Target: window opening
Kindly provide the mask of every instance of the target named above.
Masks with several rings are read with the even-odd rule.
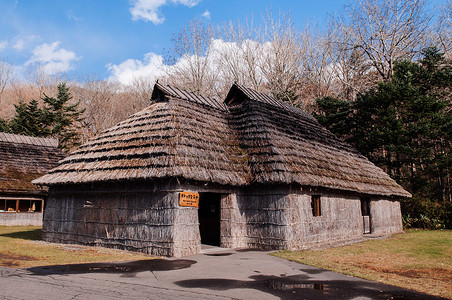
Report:
[[[0,212],[42,212],[43,201],[38,199],[19,199],[11,200],[1,199],[0,202]]]
[[[321,202],[320,195],[314,195],[311,197],[311,201],[312,211],[313,216],[321,216]]]

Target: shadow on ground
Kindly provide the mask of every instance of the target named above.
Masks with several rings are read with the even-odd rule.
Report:
[[[138,272],[151,271],[149,272],[160,271],[170,271],[188,268],[192,265],[196,263],[196,261],[183,259],[176,260],[156,259],[152,259],[148,260],[142,260],[129,262],[97,263],[74,264],[36,267],[29,268],[26,270],[30,271],[35,275],[39,275],[43,276],[61,274],[59,275],[68,274],[106,273],[115,273],[120,274],[125,277],[134,277]]]
[[[278,276],[254,275],[249,277],[250,281],[216,278],[192,279],[179,281],[174,283],[181,287],[186,288],[200,288],[221,291],[233,289],[253,289],[264,292],[283,299],[354,299],[358,297],[365,297],[369,299],[392,299],[394,300],[407,299],[419,300],[424,299],[444,299],[438,297],[427,295],[412,291],[400,289],[394,287],[393,291],[382,291],[379,287],[379,283],[374,283],[362,281],[358,282],[354,281],[313,281],[309,280],[309,275],[301,274],[290,276]]]
[[[40,229],[34,229],[36,230],[31,230],[15,232],[11,233],[0,234],[1,237],[15,238],[27,240],[41,240],[42,230]]]

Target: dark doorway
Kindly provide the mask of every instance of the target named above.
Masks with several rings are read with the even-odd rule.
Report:
[[[361,200],[361,211],[363,219],[363,233],[366,234],[370,234],[371,232],[370,213],[370,198],[366,197],[362,197]]]
[[[198,216],[199,220],[199,227],[201,239],[201,243],[211,245],[220,246],[220,221],[221,199],[221,194],[215,193],[200,193],[199,204]]]

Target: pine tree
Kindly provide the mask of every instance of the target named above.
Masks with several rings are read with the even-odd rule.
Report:
[[[84,109],[81,110],[78,108],[80,101],[73,104],[70,103],[72,99],[69,90],[65,83],[58,84],[58,93],[56,98],[45,95],[41,98],[44,103],[44,107],[40,108],[38,102],[33,99],[27,104],[21,100],[18,105],[15,105],[16,113],[14,117],[9,123],[5,121],[4,123],[0,121],[0,131],[10,132],[20,134],[38,137],[51,137],[59,139],[59,148],[67,151],[80,144],[80,129],[83,118]]]
[[[9,132],[10,130],[9,125],[7,121],[8,120],[6,120],[2,118],[0,118],[0,132]]]
[[[386,82],[381,82],[373,89],[358,96],[356,101],[350,104],[350,108],[340,100],[328,98],[320,99],[317,102],[320,114],[316,116],[320,122],[328,127],[331,131],[352,144],[362,153],[388,172],[391,177],[395,179],[416,196],[442,201],[451,200],[451,161],[452,119],[451,108],[452,66],[436,48],[428,48],[423,51],[423,57],[419,62],[399,61],[395,64],[393,78]],[[354,111],[347,118],[349,110]]]
[[[46,116],[44,110],[40,109],[37,101],[33,99],[27,104],[21,100],[18,105],[15,105],[15,109],[16,111],[15,116],[10,122],[9,126],[12,133],[20,134],[38,137],[48,137],[50,132],[48,128],[49,124]]]
[[[348,139],[351,132],[351,120],[352,106],[350,102],[333,97],[329,96],[317,100],[317,104],[318,112],[314,113],[314,117],[324,126],[330,129],[334,133],[339,136],[345,139]]]
[[[45,105],[44,112],[50,125],[49,128],[51,136],[59,139],[59,147],[65,150],[68,150],[80,144],[81,143],[80,134],[81,123],[83,119],[82,115],[86,109],[79,110],[80,100],[74,104],[70,104],[72,97],[65,83],[60,83],[58,86],[58,93],[56,98],[45,95],[42,99]]]

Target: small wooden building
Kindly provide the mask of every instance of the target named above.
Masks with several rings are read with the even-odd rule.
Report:
[[[0,133],[0,225],[42,225],[44,201],[47,194],[47,188],[35,186],[31,181],[43,175],[49,170],[57,165],[58,160],[62,159],[64,155],[58,148],[58,139],[39,138],[5,133]]]
[[[231,89],[225,101],[221,102],[172,87],[155,84],[152,105],[90,140],[62,161],[59,166],[33,182],[50,187],[43,227],[44,240],[55,242],[76,243],[126,249],[153,254],[179,257],[200,252],[202,242],[235,248],[246,247],[266,249],[301,249],[359,239],[366,233],[384,235],[402,231],[400,204],[397,199],[411,196],[384,172],[348,145],[340,141],[307,113],[271,97],[236,84]]]

